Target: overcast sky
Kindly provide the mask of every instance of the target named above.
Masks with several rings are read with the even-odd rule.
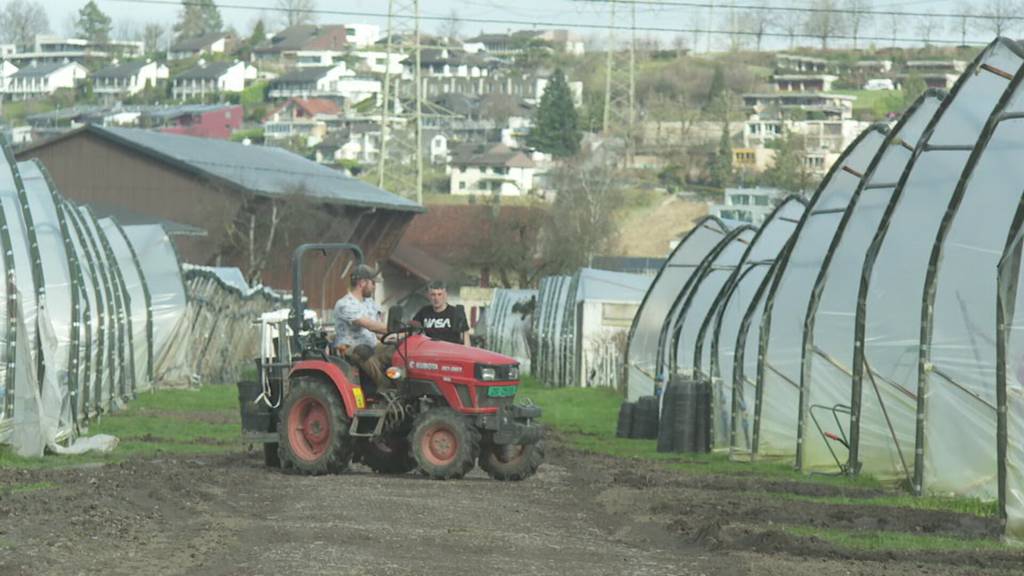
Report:
[[[540,27],[592,26],[574,29],[584,37],[603,38],[608,34],[599,28],[609,23],[609,4],[575,0],[420,0],[421,15],[427,18],[447,19],[454,11],[463,21],[460,25],[462,35],[470,35],[482,31],[501,31],[531,27],[527,23],[540,23]],[[720,49],[727,45],[728,39],[725,35],[701,34],[685,30],[706,29],[710,17],[713,29],[728,29],[731,5],[810,6],[814,0],[719,0],[716,10],[683,6],[638,5],[637,26],[660,30],[640,30],[639,35],[656,36],[666,44],[678,35],[701,51],[707,48]],[[172,25],[180,10],[180,5],[159,5],[135,3],[130,0],[96,0],[100,7],[115,20],[115,32],[140,28],[151,21]],[[385,26],[385,18],[371,14],[386,14],[388,0],[316,0],[317,9],[361,14],[319,14],[319,23],[372,23]],[[269,22],[280,24],[280,12],[274,10],[278,0],[220,0],[221,12],[226,23],[245,35],[260,16]],[[870,29],[860,34],[889,39],[895,26],[902,38],[924,38],[922,18],[894,18],[890,16],[877,16]],[[948,0],[908,0],[901,2],[874,0],[873,9],[919,12],[954,13],[965,3]],[[52,30],[59,34],[69,33],[75,12],[88,0],[42,0],[48,11]],[[953,18],[934,18],[930,38],[960,40]],[[973,30],[968,37],[972,42],[988,42],[992,34]],[[783,48],[788,46],[788,39],[766,39],[765,48]],[[441,26],[437,20],[425,20],[422,24],[423,32],[434,32]],[[876,40],[878,46],[889,46],[889,40]],[[805,39],[801,43],[813,46],[813,40]],[[473,18],[495,22],[472,22]],[[711,0],[690,0],[705,4]],[[227,6],[245,6],[249,8],[231,8]],[[628,21],[616,19],[624,25]]]

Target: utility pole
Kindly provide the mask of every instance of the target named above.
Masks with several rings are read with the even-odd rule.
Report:
[[[602,130],[605,136],[618,136],[624,139],[626,150],[626,165],[631,163],[635,151],[636,131],[635,75],[636,61],[636,2],[629,2],[629,40],[624,50],[619,50],[617,39],[616,0],[610,0],[608,42],[607,47],[605,93]]]
[[[380,110],[380,138],[377,181],[379,187],[407,197],[414,196],[418,203],[423,203],[422,110],[423,87],[421,69],[420,0],[389,0],[385,42],[386,60],[382,88],[382,100]],[[403,87],[402,80],[412,80],[412,88]],[[399,63],[394,55],[404,56]]]

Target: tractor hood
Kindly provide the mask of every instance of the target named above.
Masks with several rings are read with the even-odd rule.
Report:
[[[415,335],[408,338],[407,345],[407,353],[410,361],[438,362],[452,364],[469,364],[506,365],[519,363],[513,358],[478,348],[470,347],[439,340],[433,340],[421,335]]]

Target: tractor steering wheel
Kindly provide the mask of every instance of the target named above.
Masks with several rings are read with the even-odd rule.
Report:
[[[415,322],[410,322],[412,323],[402,325],[381,335],[378,337],[381,343],[386,343],[390,340],[396,342],[402,338],[413,334],[422,331],[422,326]]]

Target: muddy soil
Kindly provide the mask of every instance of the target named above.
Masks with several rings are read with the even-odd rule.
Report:
[[[873,492],[751,478],[697,475],[661,470],[648,464],[577,452],[552,439],[548,447],[548,461],[537,476],[522,483],[498,483],[477,471],[462,481],[436,482],[413,475],[385,478],[357,465],[345,475],[312,478],[286,475],[262,467],[262,455],[239,453],[216,456],[138,459],[119,464],[44,471],[0,470],[0,575],[129,574],[279,575],[284,574],[459,574],[674,575],[965,574],[1018,575],[1024,572],[1024,552],[879,553],[847,552],[815,537],[796,537],[780,528],[786,524],[843,529],[938,534],[961,538],[996,538],[998,521],[951,513],[812,503],[784,498],[778,494],[872,496]]]

